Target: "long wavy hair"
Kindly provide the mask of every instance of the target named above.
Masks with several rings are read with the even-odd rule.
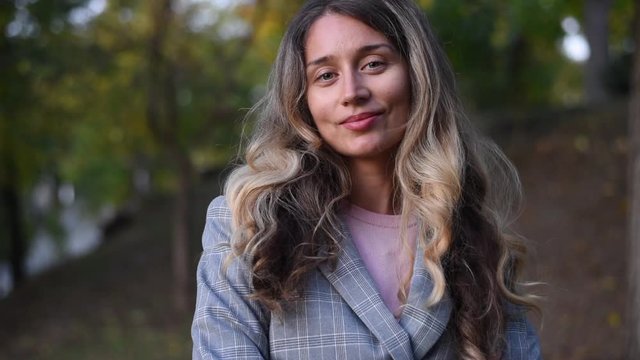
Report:
[[[250,262],[254,298],[273,311],[282,311],[282,305],[303,296],[304,280],[308,273],[324,262],[334,264],[344,236],[339,215],[341,203],[351,192],[350,176],[344,159],[323,142],[307,107],[304,49],[307,33],[316,19],[330,12],[354,18],[383,34],[394,44],[408,65],[411,85],[411,111],[404,137],[395,155],[395,200],[401,210],[401,239],[405,239],[409,218],[417,218],[420,225],[418,238],[425,253],[414,255],[423,257],[434,283],[433,291],[426,301],[428,305],[437,304],[448,290],[453,300],[454,331],[461,358],[469,359],[499,359],[505,346],[504,327],[509,315],[508,304],[533,306],[531,299],[519,293],[518,275],[526,249],[519,238],[508,235],[507,228],[520,201],[520,185],[515,169],[498,148],[478,135],[467,121],[458,97],[453,73],[446,56],[422,11],[411,0],[312,0],[307,2],[292,20],[283,38],[270,76],[266,94],[248,114],[256,123],[244,154],[244,163],[233,170],[226,183],[225,194],[233,215],[233,246],[235,254]]]

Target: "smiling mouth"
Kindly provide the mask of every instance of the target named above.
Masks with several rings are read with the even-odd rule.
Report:
[[[359,131],[363,131],[369,129],[374,123],[376,119],[383,112],[367,112],[354,115],[349,117],[339,124],[350,130]]]
[[[381,114],[383,112],[365,112],[359,114],[353,115],[347,118],[340,123],[340,124],[344,124],[363,121]]]

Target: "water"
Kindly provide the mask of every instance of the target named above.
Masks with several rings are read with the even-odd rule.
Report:
[[[43,224],[37,225],[34,237],[30,239],[25,260],[25,272],[27,277],[36,275],[69,259],[85,255],[96,249],[103,242],[103,236],[100,224],[106,222],[116,214],[113,206],[105,206],[99,214],[94,215],[86,209],[85,205],[75,197],[75,192],[72,185],[64,184],[56,189],[54,181],[50,179],[44,179],[34,187],[29,205],[30,213],[37,219],[52,209],[56,198],[61,209],[59,219],[64,235],[62,239],[56,239]],[[9,295],[13,288],[12,271],[9,261],[0,261],[0,299]]]

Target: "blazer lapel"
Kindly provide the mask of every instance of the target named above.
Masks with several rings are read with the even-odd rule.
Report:
[[[320,270],[354,312],[388,351],[393,359],[414,359],[409,336],[383,302],[366,268],[349,236],[347,230],[343,229],[346,236],[339,253],[335,270],[332,270],[328,264],[321,265]]]
[[[443,334],[448,325],[452,309],[452,303],[447,291],[442,300],[438,303],[430,307],[426,306],[425,302],[434,286],[429,273],[425,266],[422,255],[425,252],[420,244],[417,247],[411,283],[410,285],[409,296],[400,318],[400,324],[409,334],[413,351],[413,357],[416,359],[422,359]]]

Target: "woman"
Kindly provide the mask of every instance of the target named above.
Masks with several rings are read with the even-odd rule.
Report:
[[[292,21],[282,41],[264,99],[254,108],[256,127],[245,154],[245,163],[234,170],[226,182],[225,197],[216,198],[209,207],[203,241],[204,250],[198,270],[198,295],[192,331],[195,358],[350,359],[527,359],[540,357],[538,340],[523,311],[532,303],[516,290],[518,270],[524,250],[522,244],[504,233],[510,193],[518,189],[517,175],[499,150],[479,140],[466,123],[454,88],[454,76],[422,12],[410,0],[313,0],[306,3]]]

